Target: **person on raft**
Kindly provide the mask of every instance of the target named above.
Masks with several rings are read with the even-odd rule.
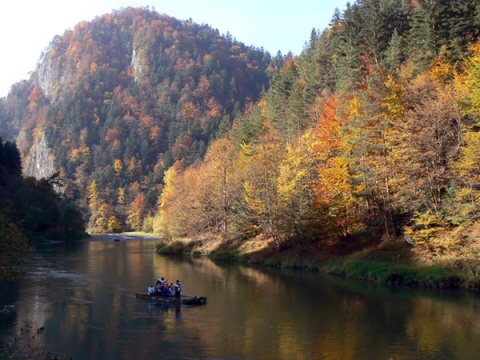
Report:
[[[149,286],[147,291],[149,295],[161,296],[166,297],[174,297],[177,299],[181,299],[181,289],[182,283],[180,280],[176,280],[175,284],[170,283],[170,287],[165,281],[163,277],[158,279],[154,288],[152,284]]]
[[[164,278],[164,277],[157,279],[155,286],[157,288],[159,288],[163,286],[165,281]]]
[[[181,295],[181,287],[182,283],[178,280],[176,280],[176,282],[174,286],[174,290],[175,296],[176,299],[180,299]]]

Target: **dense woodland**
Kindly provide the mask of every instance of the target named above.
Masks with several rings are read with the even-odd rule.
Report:
[[[20,153],[15,144],[8,141],[4,142],[0,137],[0,216],[4,224],[8,224],[19,228],[23,234],[31,240],[74,240],[85,236],[85,222],[80,212],[72,199],[61,195],[58,190],[61,185],[58,172],[47,178],[38,179],[22,176],[22,165]]]
[[[269,89],[255,105],[236,118],[228,135],[211,144],[203,162],[197,162],[183,171],[180,161],[166,172],[164,188],[153,224],[154,230],[166,237],[175,238],[212,231],[227,239],[251,238],[260,234],[280,242],[291,240],[297,243],[339,238],[353,241],[402,237],[412,244],[444,249],[462,246],[474,240],[472,229],[478,219],[479,167],[480,43],[480,4],[475,1],[429,1],[363,0],[347,6],[344,12],[336,12],[329,27],[321,32],[314,31],[301,56],[290,58],[271,82]]]
[[[448,235],[450,243],[441,246],[462,246],[473,240],[470,229],[478,222],[480,117],[480,4],[475,0],[364,0],[349,4],[343,12],[336,11],[328,28],[313,32],[300,56],[271,56],[265,51],[249,47],[207,26],[174,19],[147,9],[125,9],[79,25],[54,41],[30,80],[15,85],[6,99],[0,100],[0,123],[6,137],[19,138],[22,155],[44,133],[54,153],[65,193],[72,196],[88,216],[91,231],[149,230],[169,239],[202,234],[218,235],[226,240],[251,238],[260,235],[278,242],[307,242],[335,238],[357,241],[363,238],[403,237],[412,244],[429,246]]]
[[[57,173],[53,174],[50,178],[38,180],[32,177],[22,177],[22,165],[20,153],[15,144],[8,141],[4,142],[0,136],[0,273],[0,280],[11,277],[16,275],[19,267],[30,254],[29,241],[57,240],[68,241],[75,240],[85,236],[85,223],[80,212],[72,200],[61,196],[56,189],[60,185]]]

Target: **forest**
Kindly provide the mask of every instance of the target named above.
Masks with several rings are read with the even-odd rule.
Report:
[[[322,244],[333,238],[352,243],[377,242],[395,238],[436,253],[452,252],[480,254],[478,221],[480,117],[480,4],[475,0],[359,0],[334,13],[327,29],[314,29],[300,56],[271,54],[248,46],[209,27],[175,19],[146,9],[124,9],[78,25],[54,40],[30,79],[14,86],[6,99],[0,99],[0,125],[5,138],[16,139],[23,158],[44,133],[63,182],[62,192],[74,199],[89,220],[88,229],[93,232],[150,231],[167,240],[203,236],[230,242],[260,237],[273,240],[273,244]]]
[[[165,238],[176,239],[211,232],[228,241],[262,236],[280,245],[324,244],[335,238],[347,243],[380,243],[388,239],[401,239],[411,246],[423,248],[435,255],[444,253],[478,257],[479,144],[480,66],[480,5],[475,1],[383,1],[363,0],[347,6],[345,12],[335,12],[329,27],[322,31],[312,31],[311,39],[300,56],[288,58],[257,103],[236,118],[228,134],[212,143],[203,160],[184,169],[179,161],[166,172],[158,213],[153,220],[153,229]]]

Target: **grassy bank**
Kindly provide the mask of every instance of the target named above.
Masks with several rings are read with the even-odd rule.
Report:
[[[361,249],[346,249],[340,245],[342,251],[338,251],[339,245],[318,247],[313,245],[301,247],[297,246],[274,246],[269,242],[254,240],[246,242],[225,244],[217,239],[183,239],[178,241],[166,242],[159,242],[157,246],[157,253],[172,255],[206,256],[215,261],[251,264],[273,267],[299,269],[307,271],[316,271],[346,278],[389,286],[402,286],[426,288],[451,289],[459,289],[473,291],[480,291],[480,276],[476,274],[480,264],[462,256],[443,258],[421,249],[413,247],[403,241],[388,242],[380,246],[366,246]]]
[[[467,272],[463,272],[458,270],[438,267],[418,267],[410,265],[388,262],[371,260],[363,258],[339,257],[319,259],[311,258],[287,258],[280,252],[266,258],[261,258],[236,251],[215,252],[209,256],[212,260],[243,263],[277,267],[299,269],[307,271],[316,271],[346,278],[389,286],[404,286],[429,288],[458,289],[462,288],[475,290],[479,288],[478,279],[470,277]]]

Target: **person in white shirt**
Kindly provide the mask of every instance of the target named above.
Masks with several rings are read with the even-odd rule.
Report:
[[[149,286],[147,291],[149,295],[153,295],[155,291],[155,287],[154,289],[153,285],[151,285]]]

